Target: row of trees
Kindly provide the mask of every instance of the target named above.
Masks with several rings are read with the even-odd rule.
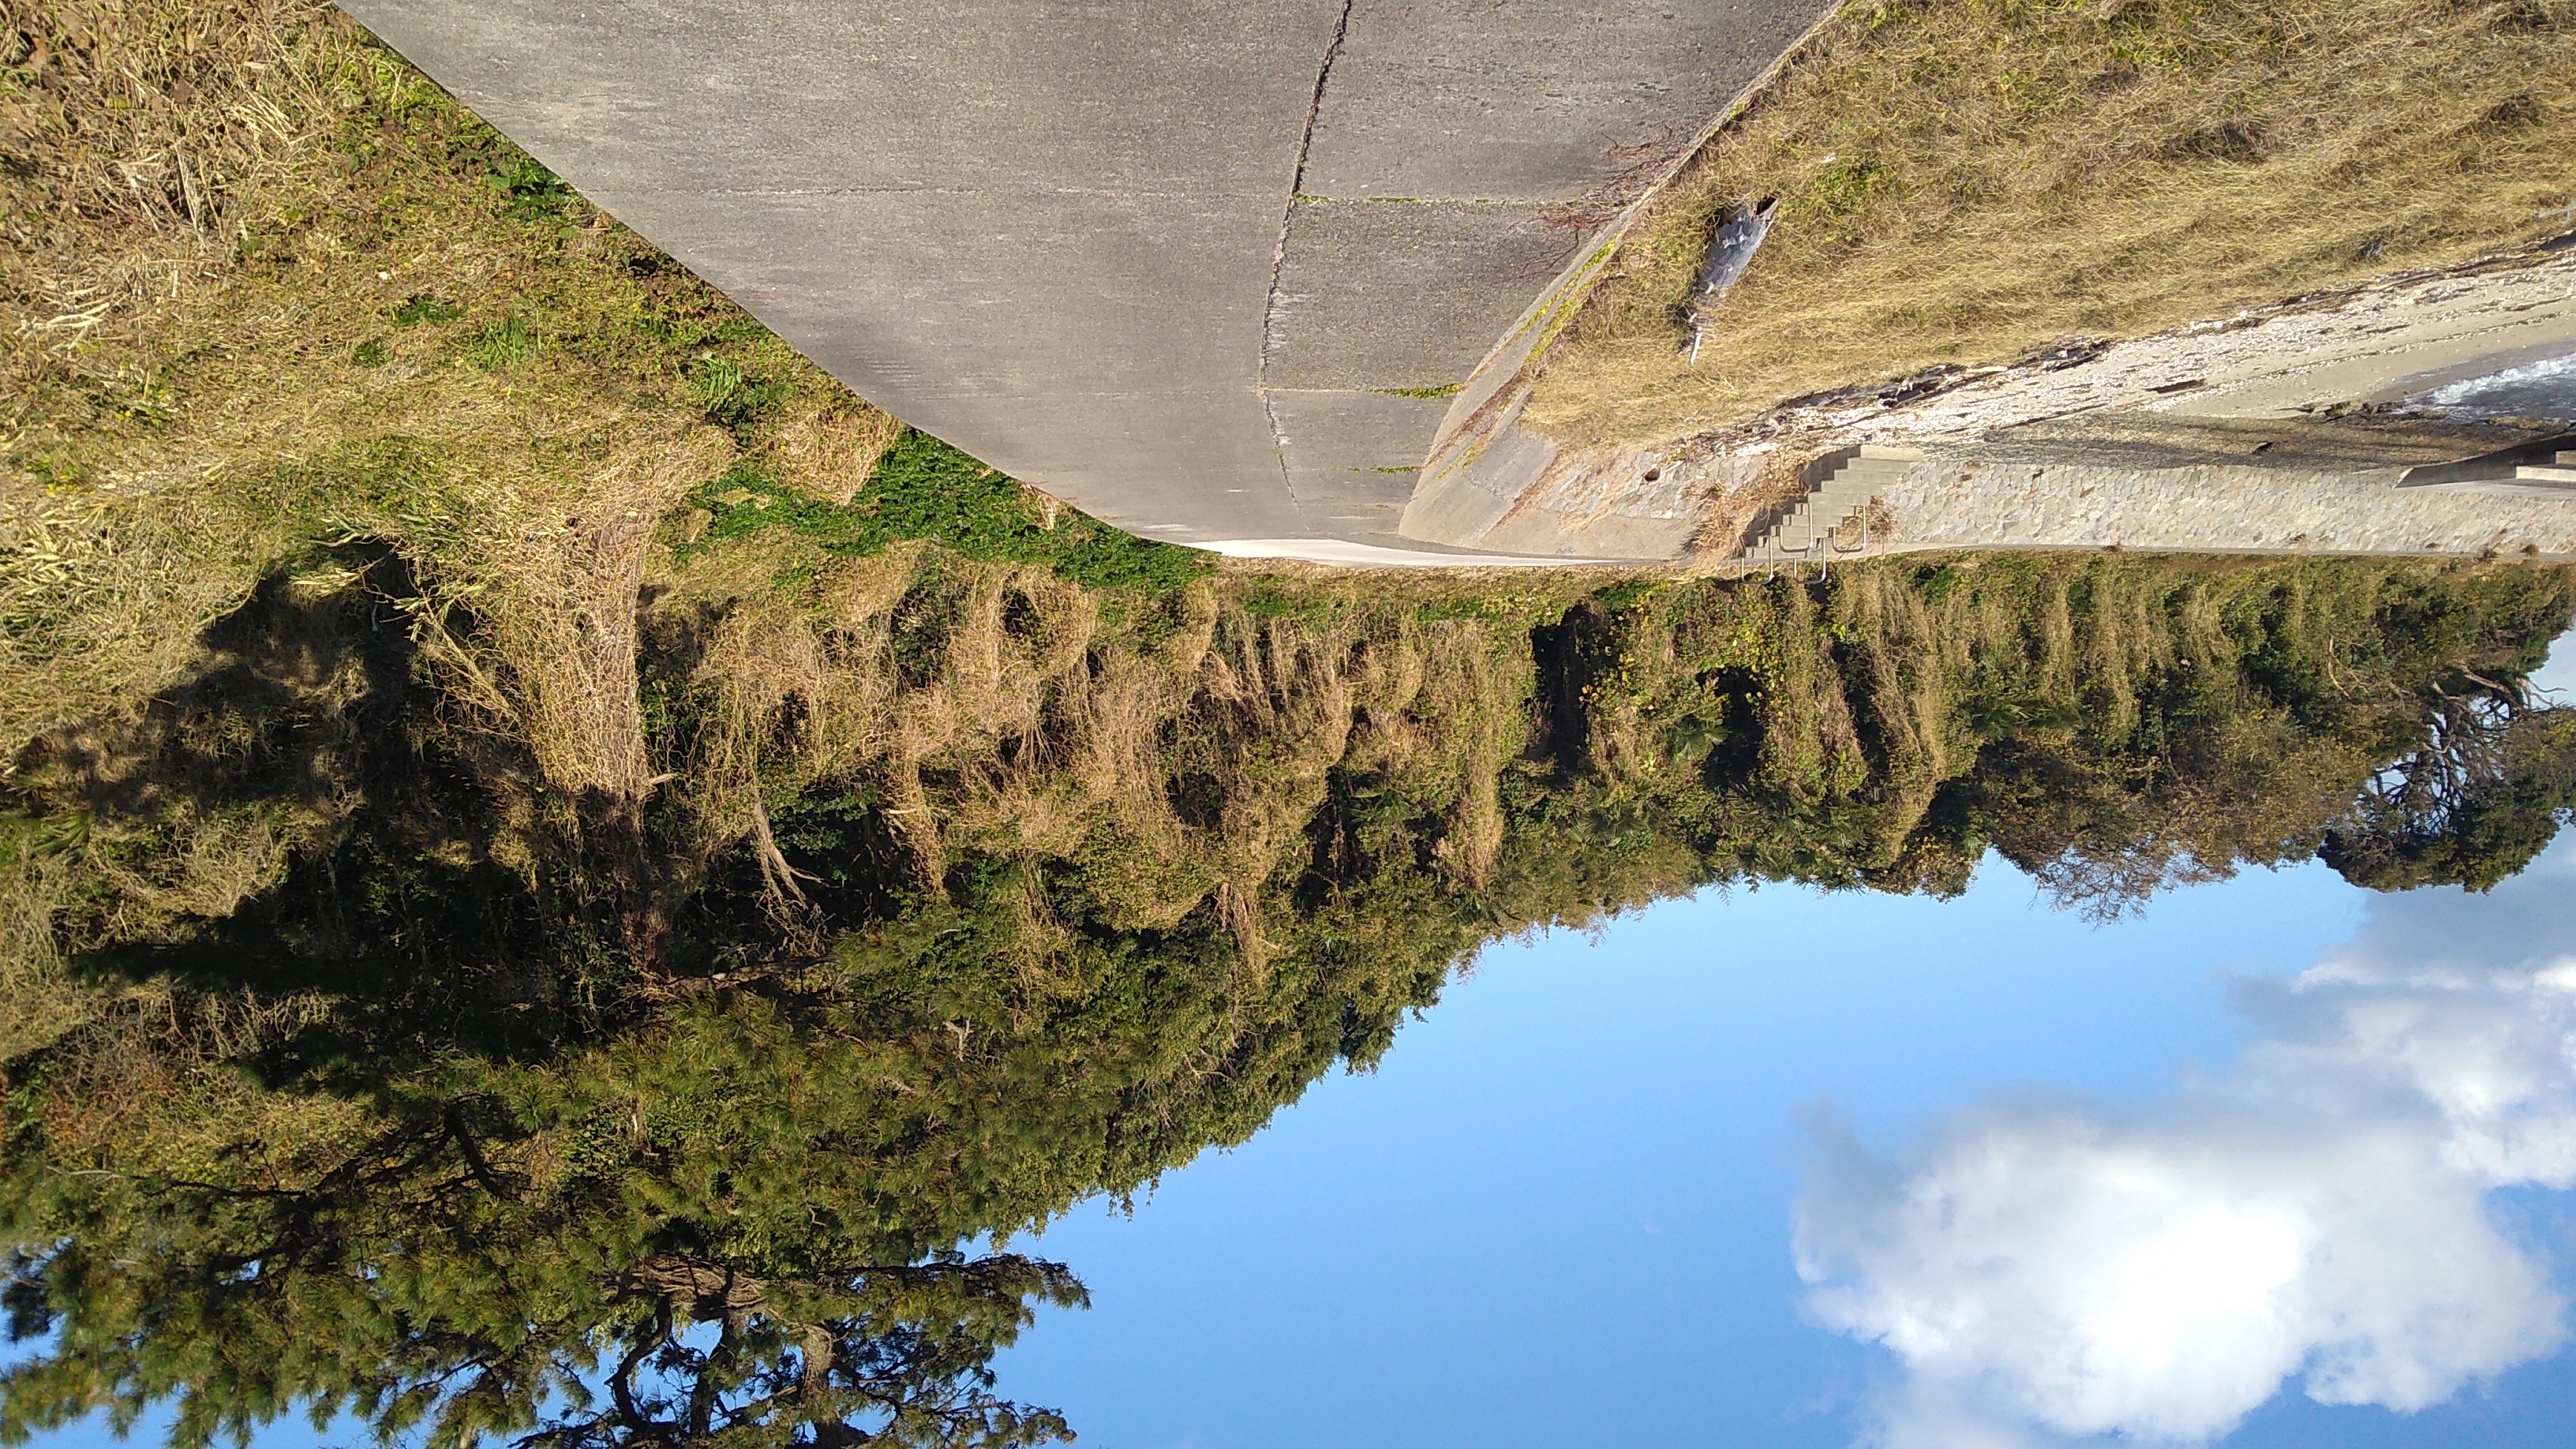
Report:
[[[2521,684],[2576,603],[2576,578],[2545,568],[2050,558],[1848,568],[1826,583],[1709,579],[1533,597],[1225,580],[1122,594],[932,552],[856,561],[786,606],[766,574],[672,572],[643,617],[637,688],[649,751],[675,780],[640,813],[644,863],[620,866],[619,902],[647,881],[660,934],[649,960],[601,921],[594,847],[563,835],[526,746],[474,705],[433,635],[382,626],[407,594],[400,556],[359,551],[267,588],[208,635],[206,670],[135,714],[56,732],[20,753],[8,863],[20,885],[78,877],[45,917],[57,1025],[11,1051],[0,1197],[12,1332],[38,1347],[0,1382],[0,1439],[172,1400],[181,1444],[245,1434],[298,1407],[441,1443],[1026,1445],[1070,1434],[1060,1417],[999,1394],[989,1363],[1042,1307],[1082,1301],[1066,1268],[1008,1252],[964,1253],[1246,1137],[1336,1062],[1366,1068],[1481,941],[1737,878],[1947,893],[1996,850],[2083,908],[2116,912],[2166,883],[2319,853],[2363,885],[2491,884],[2532,858],[2576,799],[2570,720]],[[257,838],[279,863],[267,880],[199,912],[168,903],[230,841]]]

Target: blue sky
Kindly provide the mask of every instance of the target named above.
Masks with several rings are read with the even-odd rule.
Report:
[[[1172,1175],[1128,1220],[1095,1209],[1056,1226],[1036,1246],[1075,1265],[1094,1290],[1092,1311],[1051,1316],[1001,1366],[1013,1394],[1066,1407],[1086,1442],[1118,1449],[1255,1449],[1316,1445],[1709,1443],[1837,1446],[1882,1437],[1910,1382],[1897,1355],[1822,1324],[1793,1258],[1792,1229],[1823,1117],[1847,1127],[1864,1156],[1896,1164],[1959,1113],[2077,1110],[2086,1120],[2154,1122],[2232,1080],[2248,1039],[2268,1041],[2243,1009],[2249,981],[2287,995],[2299,975],[2411,920],[2313,866],[2174,893],[2138,920],[2097,928],[2039,903],[2026,879],[1993,864],[1966,898],[1948,903],[1777,890],[1668,903],[1586,939],[1572,934],[1492,948],[1371,1076],[1327,1079],[1250,1144]],[[2286,1399],[2256,1412],[2230,1443],[2558,1443],[2575,1382],[2554,1359],[2412,1416]],[[2560,1193],[2510,1190],[2487,1201],[2526,1245],[2566,1241]],[[2575,864],[2562,851],[2526,902],[2553,923]],[[2064,1442],[2061,1436],[1987,1438],[1988,1426],[1890,1443]],[[2404,906],[2446,897],[2473,916],[2491,905],[2453,892],[2422,892]]]
[[[2237,1037],[2220,972],[2289,974],[2356,924],[2355,901],[2326,871],[2263,875],[2171,897],[2142,921],[2098,929],[2044,907],[2010,870],[1991,868],[1965,898],[1949,903],[1775,889],[1670,902],[1602,931],[1492,947],[1370,1076],[1328,1078],[1251,1143],[1169,1177],[1129,1220],[1082,1212],[1038,1241],[1092,1284],[1094,1309],[1047,1320],[1001,1366],[1014,1395],[1065,1406],[1088,1442],[1123,1449],[1265,1449],[1296,1444],[1849,1443],[1848,1418],[1887,1368],[1850,1339],[1804,1322],[1788,1236],[1806,1113],[1828,1103],[1882,1149],[1980,1093],[2039,1081],[2139,1099],[2168,1086],[2185,1065],[2230,1057]]]
[[[2373,898],[2314,865],[2171,892],[2137,918],[2099,928],[2048,907],[2017,872],[1991,861],[1967,896],[1950,903],[1772,888],[1665,903],[1598,932],[1495,945],[1369,1076],[1328,1078],[1248,1145],[1174,1173],[1127,1218],[1093,1208],[1053,1227],[1034,1247],[1073,1264],[1094,1290],[1091,1311],[1051,1315],[1001,1365],[1010,1393],[1066,1408],[1087,1443],[1118,1449],[1258,1449],[1439,1443],[1977,1446],[2082,1442],[2088,1429],[2229,1445],[2561,1444],[2576,1385],[2568,1354],[2555,1352],[2576,1146],[2531,1135],[2575,1127],[2558,982],[2533,982],[2576,949],[2576,852],[2566,849],[2488,898],[2447,890]],[[2524,1096],[2492,1105],[2498,1064],[2527,1066]],[[2539,1034],[2538,1067],[2513,1057],[2496,1026]],[[2469,1254],[2410,1276],[2426,1238]],[[2453,1170],[2492,1137],[2510,1162]],[[2441,1104],[2485,1090],[2492,1122]],[[1965,1241],[1978,1214],[1999,1240]]]

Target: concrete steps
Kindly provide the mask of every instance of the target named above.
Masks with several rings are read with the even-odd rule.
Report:
[[[2525,445],[2446,464],[2425,465],[2410,469],[2397,482],[2400,491],[2422,488],[2501,498],[2547,498],[2563,502],[2576,502],[2576,450],[2554,446],[2569,440],[2562,437],[2536,445]]]
[[[1813,474],[1817,479],[1806,496],[1748,550],[1747,558],[1793,557],[1808,554],[1855,517],[1888,486],[1900,479],[1923,455],[1916,449],[1864,444],[1818,461]]]
[[[2552,462],[2547,464],[2526,464],[2518,466],[2514,475],[2516,481],[2552,484],[2576,488],[2576,450],[2556,452]]]

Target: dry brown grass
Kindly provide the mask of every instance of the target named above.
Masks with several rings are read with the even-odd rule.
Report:
[[[200,310],[234,270],[236,245],[255,226],[266,229],[282,199],[309,189],[331,113],[330,82],[356,55],[344,36],[310,25],[312,7],[11,5],[0,9],[0,143],[10,167],[0,202],[0,264],[9,324],[0,338],[0,435],[10,464],[0,486],[0,556],[0,728],[11,748],[45,724],[172,679],[191,657],[196,627],[237,599],[279,525],[207,486],[234,460],[155,446],[171,408],[170,350],[145,343],[170,320]]]
[[[878,801],[915,890],[936,892],[948,861],[962,855],[1067,860],[1115,929],[1168,929],[1206,903],[1230,926],[1246,969],[1257,977],[1265,952],[1259,905],[1283,858],[1296,854],[1337,768],[1413,780],[1458,823],[1460,840],[1441,859],[1462,881],[1482,880],[1502,842],[1497,777],[1526,740],[1530,660],[1517,610],[1562,610],[1563,597],[1498,593],[1506,619],[1440,618],[1329,586],[1277,597],[1241,581],[1202,580],[1139,617],[1104,617],[1101,598],[1036,566],[966,561],[916,545],[871,558],[832,558],[784,533],[767,543],[655,563],[653,615],[674,631],[711,619],[694,678],[704,727],[678,741],[682,754],[655,763],[681,782],[701,862],[745,838],[754,820],[838,785]],[[1272,601],[1247,609],[1246,592]]]
[[[230,692],[291,691],[316,723],[342,716],[370,690],[365,667],[327,637],[347,624],[345,604],[355,570],[316,570],[294,579],[269,601],[280,627],[248,648],[241,639],[199,644],[203,674],[226,684],[182,686],[137,709],[114,711],[48,732],[15,757],[9,810],[0,813],[0,994],[13,1008],[0,1026],[0,1059],[43,1045],[114,1008],[133,992],[72,981],[60,969],[65,959],[111,942],[165,939],[197,922],[223,917],[282,878],[292,857],[328,836],[352,803],[332,782],[353,752],[347,727],[327,725],[282,759],[274,736],[216,698]],[[32,797],[50,800],[54,808],[19,813]]]
[[[903,434],[902,425],[891,416],[853,398],[843,407],[818,406],[792,417],[778,434],[777,455],[785,478],[812,497],[844,505],[866,482],[882,454]]]
[[[92,788],[151,764],[114,757],[116,741],[149,742],[148,703],[211,667],[206,627],[241,604],[263,576],[323,569],[316,550],[353,541],[399,553],[411,591],[393,599],[468,726],[478,723],[532,756],[542,785],[533,825],[634,864],[640,804],[650,785],[635,686],[633,621],[646,537],[679,494],[750,454],[810,492],[845,498],[898,429],[657,252],[567,191],[333,9],[313,0],[0,0],[0,787],[14,786],[30,740],[77,727]],[[60,912],[110,913],[89,924],[112,935],[148,934],[152,919],[215,916],[275,880],[286,856],[341,807],[310,801],[239,820],[170,805],[66,841],[0,841],[0,967],[29,1039],[49,1039],[99,1003],[53,990]]]
[[[2074,335],[2132,336],[2408,269],[2442,268],[2576,229],[2576,3],[2562,0],[1867,0],[1847,6],[1675,183],[1624,244],[1610,280],[1549,360],[1526,421],[1577,442],[1658,440],[1743,420],[1796,395],[1898,377],[1935,364],[2006,361]],[[1697,365],[1686,362],[1681,308],[1718,206],[1764,194],[1783,198],[1781,215],[1749,273],[1717,310]]]
[[[313,1174],[317,1163],[342,1160],[372,1124],[367,1107],[354,1100],[264,1090],[237,1067],[241,1059],[325,1018],[328,1002],[317,996],[268,997],[245,991],[209,994],[157,981],[85,994],[80,1018],[40,1037],[22,1035],[9,1023],[0,1023],[0,1065],[12,1062],[26,1044],[54,1046],[44,1070],[58,1085],[31,1114],[49,1139],[67,1149],[64,1162],[107,1170],[202,1180],[234,1172],[254,1188]]]
[[[0,9],[0,140],[11,174],[0,209],[0,450],[0,746],[149,693],[188,668],[196,632],[283,558],[321,537],[360,535],[393,542],[447,589],[521,586],[525,613],[548,598],[596,613],[582,569],[631,576],[639,539],[689,472],[708,477],[738,448],[766,453],[805,487],[844,494],[896,428],[619,226],[566,192],[510,195],[503,183],[524,158],[329,7],[311,0],[41,0]],[[719,366],[768,388],[769,416],[737,427],[730,445],[708,425],[707,374]],[[588,624],[530,625],[540,655]],[[572,731],[549,758],[590,759],[595,741]]]

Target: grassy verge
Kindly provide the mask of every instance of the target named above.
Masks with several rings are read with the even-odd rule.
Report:
[[[1573,441],[1656,439],[1742,420],[1794,396],[1905,375],[1935,364],[2007,361],[2077,335],[2132,336],[2408,269],[2439,268],[2576,229],[2576,4],[2558,0],[1865,0],[1845,6],[1757,103],[1698,158],[1624,244],[1612,277],[1550,359],[1526,420]],[[1685,360],[1682,306],[1718,207],[1762,195],[1783,199],[1765,250],[1716,313],[1696,365]]]
[[[774,528],[800,535],[834,556],[872,556],[898,540],[927,540],[970,560],[1043,564],[1069,580],[1095,588],[1133,588],[1164,595],[1213,570],[1208,555],[1138,539],[1034,494],[997,471],[926,435],[907,432],[888,447],[860,491],[841,503],[797,489],[763,459],[749,458],[693,492],[673,549],[680,560]]]
[[[437,605],[526,624],[496,640],[495,687],[544,716],[600,686],[563,673],[565,659],[618,647],[609,599],[637,579],[653,528],[689,498],[794,496],[798,520],[863,516],[866,541],[940,536],[980,557],[1053,560],[1091,582],[1171,587],[1198,569],[1192,555],[1126,540],[923,438],[905,439],[888,469],[876,465],[903,432],[688,273],[600,212],[327,6],[301,0],[133,4],[102,11],[67,2],[39,4],[0,39],[0,150],[13,180],[0,195],[0,301],[14,322],[0,353],[0,736],[12,746],[51,725],[148,695],[186,669],[201,628],[295,556],[366,538],[400,551]],[[564,758],[588,758],[596,741],[574,740]]]
[[[654,771],[635,674],[641,592],[703,546],[784,521],[849,554],[927,538],[976,560],[1029,563],[1113,592],[1168,593],[1209,568],[1201,555],[1120,536],[901,426],[841,387],[726,300],[594,207],[330,7],[311,0],[149,1],[110,7],[42,0],[0,32],[0,515],[0,791],[29,788],[35,741],[78,738],[94,779],[157,798],[150,825],[84,815],[75,853],[91,863],[12,876],[0,917],[23,925],[107,877],[126,928],[222,914],[345,816],[310,792],[210,801],[198,787],[281,746],[259,729],[192,747],[177,774],[148,767],[133,748],[206,699],[207,675],[345,702],[381,685],[385,659],[334,645],[357,609],[370,636],[399,635],[417,667],[531,779],[535,835],[577,851],[567,890],[635,951],[659,938],[641,840]],[[0,952],[0,986],[14,990],[50,968],[51,947],[21,931]],[[796,558],[771,582],[812,593],[816,561]],[[129,878],[105,861],[144,856],[161,863]]]

